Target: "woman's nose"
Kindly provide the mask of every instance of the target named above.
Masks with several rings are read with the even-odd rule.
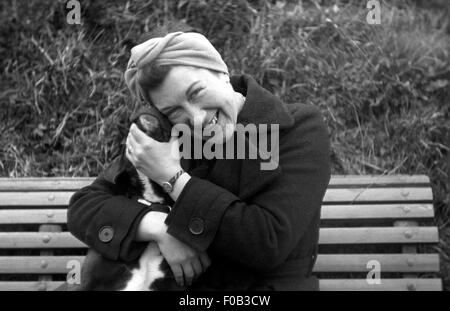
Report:
[[[191,126],[203,126],[205,119],[207,115],[206,111],[197,107],[193,106],[192,106],[187,109],[186,109],[189,116],[188,115],[189,121]]]

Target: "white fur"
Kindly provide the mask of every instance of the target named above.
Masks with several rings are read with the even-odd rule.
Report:
[[[128,281],[126,286],[122,291],[149,291],[151,284],[157,279],[162,278],[166,275],[160,270],[160,265],[164,259],[156,242],[150,242],[139,259],[139,268],[134,269],[131,271],[132,275],[131,279]],[[163,203],[164,199],[155,194],[154,189],[147,176],[137,170],[139,178],[144,186],[144,191],[143,196],[146,201],[154,203],[156,202]]]
[[[150,202],[157,203],[155,202],[162,203],[164,199],[155,194],[155,191],[147,176],[146,176],[138,170],[137,170],[139,177],[141,181],[144,186],[144,191],[143,195],[146,200]]]
[[[164,273],[160,270],[160,266],[163,260],[163,256],[162,256],[158,246],[155,242],[149,242],[149,244],[141,256],[139,260],[140,267],[132,270],[132,276],[123,291],[149,291],[151,285],[156,279],[165,277]]]

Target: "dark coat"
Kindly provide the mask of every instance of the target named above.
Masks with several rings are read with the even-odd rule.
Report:
[[[231,81],[235,90],[246,96],[246,102],[238,117],[238,124],[279,124],[279,166],[273,170],[260,170],[261,158],[255,159],[182,160],[181,165],[192,177],[183,190],[166,220],[170,234],[199,251],[207,250],[213,264],[194,284],[193,289],[252,290],[318,290],[318,280],[310,275],[317,251],[321,205],[330,177],[330,161],[328,132],[322,116],[315,106],[299,104],[285,105],[248,75],[232,77]],[[140,220],[150,208],[122,195],[120,175],[123,170],[123,158],[118,158],[89,186],[78,191],[71,198],[68,211],[68,228],[76,237],[109,259],[131,261],[140,255],[147,243],[133,241]]]

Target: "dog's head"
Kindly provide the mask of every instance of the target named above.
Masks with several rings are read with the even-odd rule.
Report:
[[[140,105],[140,107],[134,112],[130,118],[131,122],[136,124],[140,130],[150,137],[160,142],[167,142],[170,140],[171,132],[171,124],[167,117],[165,116],[155,108],[151,106],[145,105]]]
[[[140,130],[150,137],[160,142],[169,142],[171,135],[171,124],[167,118],[155,108],[147,105],[140,105],[130,118],[131,122],[136,124]],[[138,197],[142,197],[153,202],[159,202],[171,205],[173,201],[167,193],[163,191],[162,187],[147,178],[144,181],[142,178],[128,159],[126,159],[125,165],[127,174],[124,174],[125,180],[124,184],[127,190],[126,192],[129,197],[137,196]],[[152,189],[153,193],[148,193],[149,189]],[[153,200],[148,199],[153,197]]]

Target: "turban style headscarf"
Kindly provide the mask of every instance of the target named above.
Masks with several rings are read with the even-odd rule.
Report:
[[[143,90],[139,82],[139,75],[143,74],[142,70],[145,66],[150,64],[161,65],[184,65],[198,67],[225,73],[228,74],[228,69],[217,50],[213,46],[206,37],[198,33],[173,32],[168,34],[164,37],[153,38],[142,43],[136,46],[131,49],[131,56],[127,68],[124,75],[126,84],[132,93],[137,98],[143,98],[150,103],[146,90]]]

